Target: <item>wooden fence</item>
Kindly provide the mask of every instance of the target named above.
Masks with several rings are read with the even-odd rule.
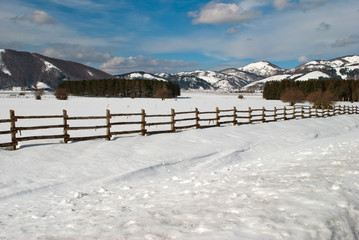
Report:
[[[35,116],[20,116],[16,115],[14,110],[10,110],[10,119],[0,119],[0,124],[10,123],[10,129],[5,131],[0,131],[0,135],[10,135],[12,141],[4,143],[0,143],[0,147],[9,147],[13,150],[16,150],[18,143],[32,140],[63,139],[64,144],[70,141],[79,141],[104,138],[110,141],[113,136],[127,134],[139,134],[143,135],[150,134],[169,133],[184,129],[191,128],[199,129],[204,128],[218,127],[227,124],[235,125],[252,124],[256,122],[266,123],[281,120],[301,119],[315,117],[327,117],[345,114],[358,114],[358,106],[336,106],[332,108],[323,109],[300,106],[302,107],[291,107],[275,108],[271,110],[263,108],[256,109],[238,110],[234,107],[233,109],[221,110],[217,108],[213,111],[200,112],[197,108],[193,111],[183,112],[176,112],[173,108],[169,114],[148,114],[142,109],[140,113],[112,113],[107,108],[105,116],[69,116],[65,109],[61,115]],[[26,119],[58,119],[62,124],[39,126],[22,126],[18,123]],[[60,134],[52,135],[30,136],[25,137],[21,136],[23,131],[36,130],[46,130],[48,129],[58,129]],[[105,133],[101,135],[85,136],[72,136],[70,132],[81,130],[96,130],[99,129],[105,129]],[[103,124],[87,126],[81,125],[79,126],[73,123],[80,120],[82,121],[95,120],[103,121]],[[136,117],[140,119],[134,121],[130,121],[120,120],[121,117]],[[166,129],[157,130],[153,130],[153,126],[164,126]],[[128,130],[123,126],[137,126],[136,129]],[[123,128],[119,130],[112,129],[116,126]],[[152,121],[156,120],[159,122]]]

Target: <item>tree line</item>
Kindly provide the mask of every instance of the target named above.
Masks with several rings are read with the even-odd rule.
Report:
[[[105,79],[101,80],[92,80],[70,81],[65,81],[57,85],[57,89],[61,89],[65,90],[72,95],[80,96],[99,97],[122,97],[143,98],[145,97],[170,98],[176,97],[180,95],[180,88],[178,84],[173,82],[159,81],[155,80],[137,79],[133,80],[123,79]]]
[[[292,94],[295,90],[296,94],[303,94],[303,98],[307,97],[313,93],[327,93],[332,95],[333,100],[338,101],[359,101],[359,81],[357,80],[325,79],[327,80],[321,79],[317,80],[299,81],[290,80],[274,81],[266,82],[264,86],[263,93],[263,98],[268,99],[279,100],[288,89],[292,89]]]

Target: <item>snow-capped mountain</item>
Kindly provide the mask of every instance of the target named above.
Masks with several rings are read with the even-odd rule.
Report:
[[[290,70],[286,70],[263,79],[252,83],[245,86],[242,90],[258,89],[262,88],[265,82],[272,81],[278,81],[286,79],[289,79],[297,81],[304,81],[312,79],[329,78],[355,79],[359,79],[359,56],[355,55],[350,56],[346,56],[329,60],[316,60],[310,61]]]
[[[196,89],[211,90],[234,91],[238,91],[242,87],[249,83],[264,78],[255,74],[246,72],[236,69],[228,69],[218,72],[217,71],[199,70],[185,72],[181,72],[173,74],[163,73],[153,74],[141,72],[135,72],[126,74],[116,75],[121,78],[140,79],[147,79],[168,81],[172,81],[178,83],[182,89]]]
[[[252,73],[263,77],[268,77],[279,74],[283,73],[286,70],[281,68],[269,62],[265,61],[259,61],[261,62],[252,63],[237,69],[239,70]]]
[[[16,87],[23,87],[28,88],[37,85],[38,82],[42,82],[51,88],[55,88],[60,81],[69,80],[102,79],[114,77],[113,76],[97,69],[74,62],[51,58],[35,53],[23,52],[7,49],[5,50],[0,50],[0,89],[6,89]]]

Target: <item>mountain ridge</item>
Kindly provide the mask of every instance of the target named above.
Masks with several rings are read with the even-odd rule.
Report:
[[[189,90],[195,89],[199,90],[240,91],[252,91],[261,90],[266,81],[277,81],[287,79],[298,81],[304,81],[310,79],[328,78],[359,79],[359,55],[348,55],[327,60],[312,60],[291,69],[283,69],[267,61],[261,61],[249,64],[245,66],[237,68],[228,68],[220,71],[206,70],[198,70],[173,73],[148,73],[140,71],[116,75],[112,75],[91,67],[75,62],[52,58],[36,53],[22,52],[9,49],[4,50],[0,49],[0,89],[8,89],[12,87],[21,87],[28,88],[37,85],[37,82],[42,82],[52,88],[56,87],[59,82],[70,80],[78,80],[103,79],[116,77],[130,79],[145,79],[166,81],[170,81],[178,83],[182,89]]]
[[[100,70],[76,62],[47,57],[40,54],[21,51],[17,51],[9,49],[0,50],[0,89],[4,89],[14,87],[30,88],[37,85],[38,82],[42,82],[51,87],[52,88],[56,88],[57,84],[63,81],[70,80],[102,79],[113,77],[113,76]]]

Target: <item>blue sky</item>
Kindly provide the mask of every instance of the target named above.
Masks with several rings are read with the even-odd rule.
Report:
[[[317,59],[329,59],[346,55],[359,54],[359,0],[180,0],[47,0],[0,0],[0,47],[40,53],[52,57],[80,62],[103,70],[112,74],[125,73],[133,71],[160,72],[170,73],[197,69],[212,70],[220,70],[231,67],[240,67],[249,63],[263,60],[272,62],[280,67],[289,69],[297,66],[306,61]]]

